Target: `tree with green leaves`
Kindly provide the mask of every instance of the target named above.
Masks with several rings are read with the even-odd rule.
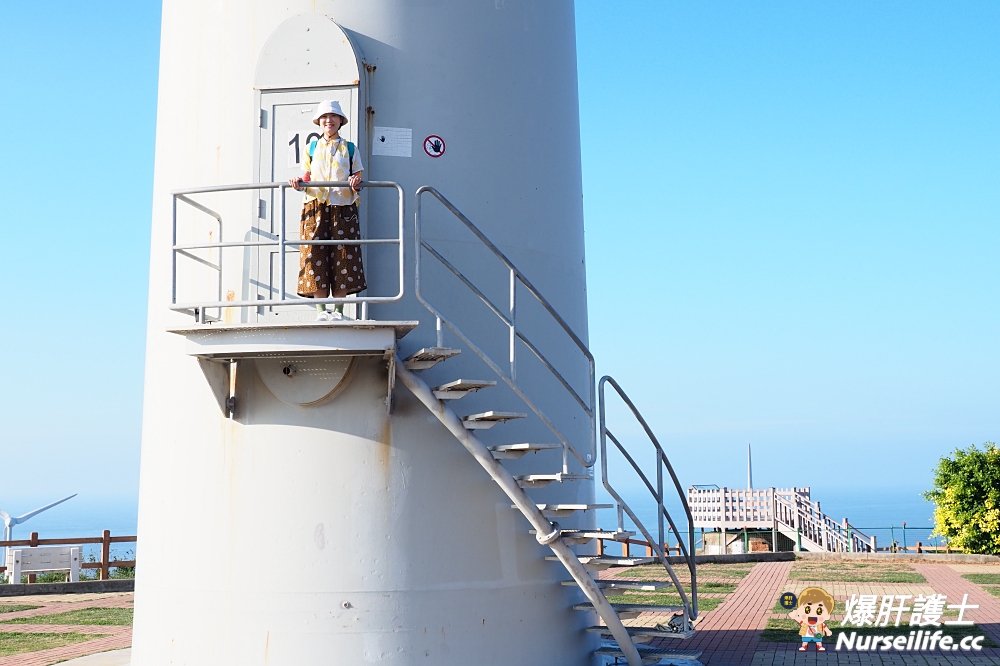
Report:
[[[934,488],[924,493],[924,498],[935,503],[935,534],[946,537],[951,546],[961,548],[971,553],[990,554],[1000,554],[1000,449],[993,441],[984,443],[985,450],[980,450],[974,445],[965,450],[956,449],[953,456],[945,457],[940,460],[935,471]]]

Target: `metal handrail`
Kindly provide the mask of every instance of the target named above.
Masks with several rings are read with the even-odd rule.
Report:
[[[612,377],[605,375],[599,382],[600,453],[603,485],[616,502],[618,514],[618,531],[624,531],[624,511],[642,533],[660,561],[667,571],[679,594],[685,610],[686,630],[690,630],[698,616],[697,599],[697,581],[695,557],[695,538],[692,513],[681,485],[662,447],[651,429],[634,404],[621,387]],[[656,486],[652,484],[632,457],[618,439],[607,429],[605,390],[606,383],[611,385],[639,423],[652,443],[656,453]],[[607,439],[611,440],[633,468],[657,502],[658,539],[654,540],[650,532],[610,483],[608,476]],[[690,601],[664,552],[665,536],[664,517],[677,538],[679,551],[687,563],[691,578],[691,596]],[[682,536],[664,503],[664,484],[663,473],[664,467],[669,473],[686,514],[688,530],[686,547]]]
[[[578,335],[514,264],[463,214],[446,198],[432,186],[422,186],[415,193],[415,292],[417,299],[436,317],[437,345],[443,347],[443,323],[485,362],[545,424],[561,442],[563,454],[563,474],[569,474],[568,453],[588,469],[596,463],[596,396],[595,385],[596,373],[594,357]],[[509,307],[507,315],[497,306],[458,269],[422,238],[422,196],[425,192],[431,194],[457,218],[502,262],[509,272]],[[500,369],[498,364],[424,297],[421,287],[421,248],[425,249],[451,272],[490,308],[493,313],[509,328],[509,374]],[[520,339],[572,396],[586,414],[590,423],[590,453],[581,454],[544,413],[516,383],[516,364],[515,343]],[[519,281],[563,329],[587,359],[589,367],[589,394],[586,398],[580,395],[545,356],[516,326],[516,285]]]
[[[309,304],[338,304],[349,303],[360,304],[397,302],[403,297],[405,284],[404,243],[405,197],[403,189],[398,183],[385,181],[369,181],[361,183],[361,188],[395,188],[398,196],[398,235],[394,238],[347,240],[287,240],[285,213],[286,190],[291,186],[286,182],[253,183],[182,189],[172,192],[171,295],[170,310],[192,312],[203,324],[207,319],[206,310],[212,308],[251,307],[271,307],[291,304],[285,289],[287,265],[285,248],[292,246],[315,245],[373,245],[394,244],[398,246],[399,287],[397,294],[390,296],[368,296],[317,298],[307,300]],[[219,264],[214,264],[194,254],[190,250],[204,249],[266,246],[279,247],[279,298],[241,301],[222,301],[222,252],[219,253]],[[278,236],[274,240],[222,242],[223,220],[220,214],[187,196],[197,194],[266,189],[279,189],[280,219]],[[218,300],[177,303],[177,259],[179,254],[213,268],[218,272]],[[219,242],[211,243],[177,244],[177,206],[178,200],[216,219],[219,226]],[[342,181],[317,181],[308,183],[308,187],[350,187],[349,183]],[[273,292],[273,285],[269,284],[269,289]]]

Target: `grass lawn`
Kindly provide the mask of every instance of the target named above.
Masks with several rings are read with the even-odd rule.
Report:
[[[903,563],[870,563],[839,561],[817,561],[799,560],[794,563],[788,579],[801,581],[834,582],[872,582],[895,583],[927,583],[926,579],[911,566]]]
[[[41,606],[27,605],[0,604],[0,613],[18,612],[23,611],[29,610],[33,610]]]
[[[43,615],[20,619],[6,620],[0,623],[67,625],[106,625],[131,626],[133,618],[133,610],[129,608],[86,608],[77,610],[49,615]]]
[[[824,638],[824,644],[835,645],[838,634],[842,631],[857,632],[858,636],[874,635],[883,636],[894,636],[901,635],[908,636],[910,631],[921,629],[942,630],[944,635],[955,637],[956,641],[965,636],[971,635],[976,636],[984,635],[983,631],[977,627],[960,626],[924,627],[912,627],[908,625],[899,626],[847,628],[843,629],[831,626],[833,635]],[[768,620],[767,627],[761,634],[761,642],[774,642],[797,643],[801,642],[798,623],[790,618]],[[983,643],[983,647],[998,647],[988,636]],[[836,624],[836,620],[830,624]]]
[[[704,582],[698,581],[698,589],[699,593],[722,593],[729,594],[736,590],[736,584],[730,583],[724,583],[708,581]],[[689,586],[684,586],[686,591],[690,590]]]
[[[103,635],[71,633],[18,633],[0,632],[0,656],[7,656],[60,647],[80,642],[92,640],[103,637]]]
[[[654,605],[667,606],[682,606],[680,595],[635,592],[628,591],[625,594],[607,596],[609,603]],[[698,606],[699,613],[713,610],[723,603],[724,598],[716,597],[705,598],[699,597]]]
[[[1000,573],[994,574],[973,573],[971,574],[964,574],[962,577],[972,582],[979,584],[1000,584]]]
[[[983,588],[990,593],[995,596],[1000,597],[1000,586],[987,586]]]

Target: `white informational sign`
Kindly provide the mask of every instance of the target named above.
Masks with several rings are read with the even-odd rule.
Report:
[[[412,130],[408,128],[382,127],[375,127],[372,139],[372,155],[403,157],[412,157]]]

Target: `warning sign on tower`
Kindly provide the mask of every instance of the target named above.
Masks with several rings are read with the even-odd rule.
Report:
[[[446,152],[446,146],[444,140],[439,136],[435,135],[431,135],[425,138],[423,146],[426,154],[434,159],[440,157]]]

